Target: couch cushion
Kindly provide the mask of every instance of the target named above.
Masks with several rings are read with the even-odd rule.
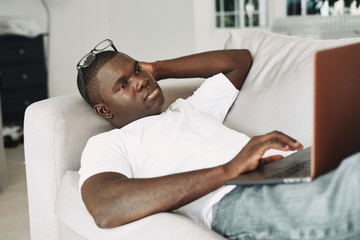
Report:
[[[280,130],[296,138],[306,146],[310,146],[312,142],[313,120],[313,64],[314,54],[317,50],[334,47],[360,41],[360,38],[355,39],[323,40],[305,39],[297,37],[281,35],[267,32],[252,30],[233,30],[225,45],[225,49],[249,49],[253,58],[253,64],[237,100],[236,100],[225,121],[225,125],[251,136],[262,134],[275,130]]]
[[[56,213],[61,223],[69,227],[70,226],[71,231],[76,233],[89,240],[108,239],[106,240],[130,239],[134,240],[141,239],[192,240],[219,240],[224,238],[212,231],[195,223],[190,219],[174,213],[159,213],[120,227],[109,229],[101,229],[96,226],[92,218],[83,204],[80,199],[78,188],[79,174],[75,171],[68,171],[62,180],[58,192],[56,202]]]

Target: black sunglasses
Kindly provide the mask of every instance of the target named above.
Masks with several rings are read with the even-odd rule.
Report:
[[[81,83],[82,88],[85,95],[86,101],[93,107],[94,105],[90,100],[86,86],[85,81],[84,81],[81,69],[87,67],[93,62],[96,57],[96,55],[107,50],[111,47],[113,51],[118,52],[116,48],[113,43],[113,41],[109,39],[105,39],[98,44],[87,54],[78,62],[77,67],[78,72]]]

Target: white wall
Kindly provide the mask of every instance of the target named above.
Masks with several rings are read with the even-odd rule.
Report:
[[[56,2],[49,2],[51,15],[49,82],[49,96],[56,96],[68,93],[77,93],[75,77],[76,71],[75,66],[81,57],[90,51],[97,43],[106,38],[112,39],[118,50],[126,53],[135,58],[148,61],[178,56],[188,54],[194,51],[193,37],[194,33],[192,7],[192,0],[154,0],[150,1],[116,0],[105,0],[101,1],[93,0],[67,0]]]
[[[51,14],[51,21],[49,37],[50,56],[49,59],[49,97],[62,95],[70,93],[77,93],[76,78],[77,73],[76,69],[76,65],[82,56],[89,52],[93,48],[95,44],[108,37],[107,1],[101,1],[91,0],[66,0],[62,1],[50,1],[48,4]]]
[[[107,37],[111,38],[119,50],[124,52],[135,58],[148,61],[163,59],[185,55],[191,53],[223,48],[225,40],[228,36],[228,30],[215,30],[214,0],[144,0],[140,1],[126,0],[105,0],[101,1],[91,0],[65,0],[61,2],[50,2],[49,6],[52,14],[50,43],[49,90],[50,96],[54,96],[76,92],[75,78],[76,74],[75,65],[79,59],[91,49],[97,42]],[[270,5],[270,17],[285,16],[286,0],[277,0],[278,7],[274,4]]]
[[[116,45],[119,51],[123,51],[136,58],[147,60],[153,60],[179,56],[179,55],[192,53],[194,50],[194,18],[192,10],[192,0],[144,0],[140,1],[128,0],[108,0],[109,4],[108,7],[109,29],[110,34]]]
[[[195,29],[195,37],[196,51],[199,52],[210,50],[220,49],[223,48],[225,41],[228,36],[228,30],[219,30],[215,29],[215,2],[207,0],[193,0],[194,8],[194,13],[195,19],[194,23]],[[209,11],[204,11],[204,9],[209,9]]]
[[[46,11],[40,0],[0,0],[0,17],[2,16],[21,17],[25,17],[35,19],[43,30],[45,31],[47,27],[46,24],[47,24],[46,17]]]

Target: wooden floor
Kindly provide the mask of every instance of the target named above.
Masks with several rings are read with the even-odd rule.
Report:
[[[22,144],[15,148],[6,148],[5,152],[8,172],[7,181],[3,190],[0,194],[0,240],[30,240],[29,220],[27,196],[26,180],[24,158],[24,148]]]

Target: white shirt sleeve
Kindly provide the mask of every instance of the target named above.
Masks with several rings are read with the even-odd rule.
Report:
[[[79,171],[80,176],[79,187],[81,187],[85,180],[94,175],[103,172],[117,172],[122,174],[130,178],[133,176],[130,164],[126,160],[125,152],[123,147],[120,142],[116,140],[119,136],[112,131],[108,132],[90,138],[82,154],[81,161],[81,167]]]
[[[224,74],[220,73],[205,80],[203,84],[195,91],[195,93],[186,100],[191,104],[193,108],[202,113],[210,117],[215,119],[220,122],[223,122],[230,108],[234,102],[237,97],[239,92],[228,79]]]

